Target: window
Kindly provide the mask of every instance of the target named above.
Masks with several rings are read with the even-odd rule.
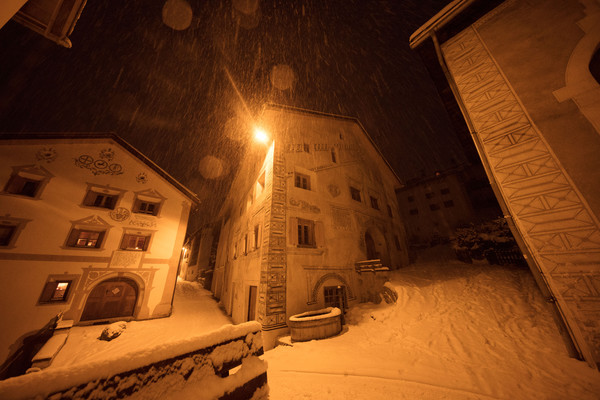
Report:
[[[440,208],[441,207],[437,204],[430,204],[430,210],[435,211],[435,210],[439,210]]]
[[[440,193],[443,195],[446,195],[450,193],[450,189],[448,188],[445,188],[441,189]]]
[[[38,191],[41,186],[41,181],[28,178],[18,175],[13,175],[7,184],[5,190],[8,193],[20,195],[30,197],[35,197]]]
[[[344,311],[347,307],[345,290],[345,286],[325,286],[324,289],[324,301],[325,307],[337,307]]]
[[[333,147],[331,150],[331,159],[333,163],[337,163],[337,159],[335,150]]]
[[[378,201],[378,199],[372,196],[370,196],[371,207],[377,210],[379,210]]]
[[[244,254],[247,254],[248,252],[248,234],[245,234],[244,239]]]
[[[304,152],[309,153],[310,153],[310,145],[305,143],[304,142],[303,147]]]
[[[425,193],[425,197],[428,199],[430,199],[434,197],[434,193],[432,192],[427,192],[429,193]]]
[[[449,201],[444,201],[444,203],[443,203],[446,208],[450,208],[454,206],[454,204],[452,200],[447,200]]]
[[[393,217],[392,210],[390,205],[387,205],[387,209],[389,217]]]
[[[133,213],[138,213],[152,215],[157,215],[158,209],[158,204],[153,202],[143,201],[139,199],[135,201],[134,209]]]
[[[83,205],[93,207],[111,209],[111,210],[115,208],[117,201],[119,197],[119,192],[105,190],[98,188],[89,188],[83,201]]]
[[[259,247],[259,225],[256,225],[254,228],[254,249],[258,249]]]
[[[595,50],[595,51],[590,60],[589,66],[588,66],[591,74],[596,81],[600,84],[600,47]]]
[[[4,192],[7,193],[34,198],[38,198],[42,190],[42,189],[52,176],[49,171],[42,167],[31,166],[13,167],[13,171],[9,179],[4,188]]]
[[[140,233],[132,234],[134,233],[125,233],[121,242],[120,249],[124,250],[141,251],[146,251],[148,247],[150,241],[151,235],[148,235]]]
[[[59,280],[55,281],[51,281],[46,283],[42,292],[39,302],[43,303],[66,302],[68,295],[72,282],[71,280]]]
[[[132,212],[142,214],[157,216],[159,215],[163,203],[166,198],[156,191],[152,189],[148,189],[143,191],[137,192],[135,194],[134,202]]]
[[[88,248],[100,248],[106,232],[87,229],[79,229],[73,228],[70,233],[67,242],[67,247]]]
[[[361,202],[362,201],[361,197],[361,193],[360,190],[354,187],[350,186],[350,189],[351,197],[353,200]]]
[[[303,189],[310,190],[310,177],[306,175],[298,173],[295,173],[295,186]]]
[[[98,216],[96,215],[92,215],[76,221],[71,221],[72,226],[66,241],[65,246],[67,248],[85,248],[90,249],[94,248],[98,249],[102,248],[104,239],[106,236],[111,226]]]
[[[419,213],[418,209],[411,209],[409,212],[410,215],[417,215]]]
[[[298,247],[316,247],[314,236],[314,222],[308,220],[298,219],[298,223],[297,227],[298,231]]]
[[[414,202],[414,196],[408,196],[407,198],[408,202]]]

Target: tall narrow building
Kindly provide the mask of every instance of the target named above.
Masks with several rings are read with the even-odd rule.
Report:
[[[236,323],[255,319],[263,324],[266,348],[272,346],[274,338],[286,332],[288,318],[295,314],[328,306],[344,308],[353,303],[378,299],[388,271],[406,265],[408,258],[405,230],[399,215],[394,191],[401,186],[400,181],[371,140],[358,119],[269,104],[264,108],[260,122],[265,143],[254,142],[243,161],[219,216],[222,220],[212,288]]]

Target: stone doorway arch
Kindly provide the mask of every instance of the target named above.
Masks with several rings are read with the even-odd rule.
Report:
[[[364,235],[365,246],[366,250],[366,254],[367,260],[380,259],[383,265],[388,266],[390,265],[390,258],[387,243],[385,237],[381,231],[377,227],[372,226],[367,229]]]
[[[80,321],[87,321],[103,319],[133,317],[139,293],[139,288],[137,284],[134,280],[123,277],[118,277],[105,280],[98,284],[90,293],[87,299]]]

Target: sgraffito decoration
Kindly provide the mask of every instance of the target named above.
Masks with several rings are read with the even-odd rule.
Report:
[[[100,152],[98,160],[87,154],[80,155],[79,157],[74,159],[75,165],[79,167],[88,169],[95,175],[119,175],[123,173],[121,164],[115,163],[111,163],[114,157],[114,151],[109,148],[101,151]]]
[[[155,220],[147,219],[143,219],[143,218],[138,216],[138,217],[133,218],[129,221],[129,225],[135,226],[143,228],[147,228],[156,227],[157,225],[156,221]]]
[[[316,206],[308,203],[302,200],[296,200],[292,198],[290,198],[289,202],[291,206],[300,207],[303,211],[307,211],[315,213],[320,213],[320,209]]]
[[[139,183],[144,184],[148,183],[148,177],[146,173],[144,172],[140,172],[136,177],[136,181]]]
[[[110,211],[109,216],[114,220],[120,222],[126,221],[130,216],[130,211],[127,209],[123,207],[118,207],[115,209]]]
[[[482,145],[482,157],[486,159],[515,222],[545,280],[579,347],[589,362],[600,362],[600,223],[548,144],[543,134],[530,117],[513,88],[488,50],[476,28],[468,28],[443,45],[444,56]]]
[[[50,163],[56,160],[57,156],[57,153],[55,149],[51,148],[46,148],[44,147],[39,150],[36,154],[36,159],[39,161],[45,161],[46,163]]]

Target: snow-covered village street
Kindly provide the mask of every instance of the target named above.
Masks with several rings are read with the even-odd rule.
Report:
[[[268,380],[271,400],[303,399],[600,399],[600,376],[584,362],[569,358],[548,307],[527,269],[510,266],[493,266],[484,262],[465,264],[455,260],[446,248],[437,247],[420,256],[416,264],[392,273],[390,282],[399,295],[397,304],[362,304],[349,310],[343,332],[334,338],[275,347],[262,357],[268,362]],[[104,326],[74,327],[64,347],[48,370],[84,363],[106,360],[141,351],[162,342],[174,341],[213,330],[229,322],[209,293],[196,283],[180,281],[177,286],[173,316],[165,319],[129,322],[123,334],[111,342],[96,340]]]

